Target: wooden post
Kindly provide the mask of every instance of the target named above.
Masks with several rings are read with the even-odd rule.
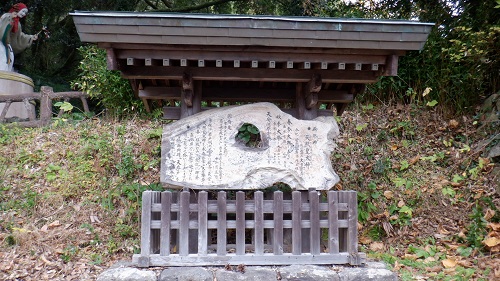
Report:
[[[171,230],[170,232],[171,226],[171,215],[172,193],[169,191],[164,191],[161,195],[161,222],[160,235],[161,239],[160,246],[160,256],[168,256],[170,253],[170,238]]]
[[[314,74],[310,81],[306,84],[304,91],[306,108],[309,110],[316,107],[317,106],[318,98],[318,94],[321,89],[322,85],[322,80],[320,75],[318,74]]]
[[[238,191],[236,194],[236,255],[245,255],[245,193],[242,191]]]
[[[226,206],[227,208],[226,201],[226,192],[219,190],[217,200],[217,208],[218,206],[217,215],[217,256],[226,256],[227,233],[227,229]]]
[[[254,230],[255,230],[254,238],[255,254],[258,255],[264,255],[264,224],[263,217],[264,219],[263,212],[263,191],[256,191],[254,194],[254,199],[255,209],[254,216],[255,226]]]
[[[197,113],[201,111],[202,82],[203,81],[193,81],[192,75],[188,74],[184,74],[182,82],[181,99],[181,118],[186,118],[184,117],[190,116]]]
[[[190,192],[188,191],[183,191],[180,193],[179,208],[179,234],[180,232],[179,239],[179,256],[187,256],[189,253],[189,218],[190,218],[189,214]]]
[[[208,196],[208,192],[204,191],[200,191],[198,194],[198,254],[201,256],[206,256],[208,253],[207,247],[208,245],[208,208],[207,204]]]
[[[40,110],[40,122],[41,126],[44,126],[49,125],[52,117],[52,101],[50,97],[51,94],[53,94],[53,89],[50,87],[46,86],[42,86],[41,89]]]
[[[296,83],[296,103],[297,117],[298,119],[307,120],[311,120],[317,117],[317,109],[316,107],[310,108],[312,109],[307,109],[306,104],[306,100],[304,90],[304,84],[300,82]]]
[[[138,267],[149,267],[150,262],[151,248],[151,218],[152,196],[152,191],[144,191],[142,197],[142,204],[141,227],[141,256],[138,263]]]
[[[273,206],[274,210],[274,221],[273,244],[273,251],[274,255],[283,255],[283,238],[284,240],[283,233],[283,192],[279,191],[275,191],[274,194]]]
[[[328,239],[329,254],[339,254],[339,236],[338,213],[338,193],[335,191],[328,191],[328,207],[329,211],[328,216],[329,225],[328,234],[329,232]]]
[[[301,255],[302,251],[302,230],[301,226],[302,222],[302,204],[301,195],[300,191],[293,191],[292,194],[292,255]]]

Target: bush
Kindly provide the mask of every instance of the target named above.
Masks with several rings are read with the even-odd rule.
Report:
[[[90,97],[99,100],[99,104],[106,108],[108,114],[112,116],[121,116],[132,113],[141,113],[145,112],[144,106],[140,100],[135,97],[129,82],[121,77],[119,71],[111,71],[107,69],[106,58],[106,54],[105,50],[101,49],[94,45],[88,45],[77,48],[83,58],[78,68],[80,72],[80,76],[72,82],[72,86],[77,89],[88,93]]]

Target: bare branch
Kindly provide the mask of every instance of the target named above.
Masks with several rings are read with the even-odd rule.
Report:
[[[168,0],[161,0],[164,5],[168,8],[171,9],[173,6],[172,2]]]
[[[150,7],[155,10],[158,10],[158,6],[154,4],[154,3],[149,0],[144,0],[145,3]]]
[[[155,11],[162,12],[188,12],[200,10],[209,7],[226,3],[231,2],[244,1],[246,0],[215,0],[213,1],[201,4],[188,7],[177,8],[169,9],[158,9]]]

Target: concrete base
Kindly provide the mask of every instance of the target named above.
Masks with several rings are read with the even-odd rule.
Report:
[[[0,71],[0,95],[27,94],[33,93],[34,84],[31,78],[21,74],[13,72],[4,71]],[[25,105],[21,102],[13,102],[10,106],[5,117],[10,118],[27,119],[29,118],[28,111]],[[0,115],[4,108],[4,103],[0,103]],[[33,107],[32,109],[34,113],[34,105],[31,104],[27,106]]]
[[[161,281],[171,281],[175,280],[194,281],[208,281],[212,280],[223,281],[246,280],[244,281],[291,280],[299,280],[303,281],[308,280],[315,281],[319,280],[338,281],[398,281],[397,274],[387,269],[385,264],[380,262],[367,262],[365,266],[356,267],[346,266],[333,266],[297,265],[277,267],[249,266],[203,267],[172,267],[163,269],[157,278],[146,280]],[[131,263],[125,262],[121,262],[105,271],[99,276],[98,280],[131,281],[136,281],[145,280],[143,276],[154,276],[152,270],[145,269],[141,270],[131,267]]]

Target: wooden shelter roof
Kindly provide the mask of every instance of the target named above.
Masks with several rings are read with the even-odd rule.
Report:
[[[121,71],[123,76],[129,79],[137,94],[143,98],[178,98],[187,81],[201,81],[204,99],[254,101],[258,100],[269,101],[295,99],[297,83],[315,83],[320,90],[318,99],[330,103],[347,103],[361,89],[360,85],[373,82],[383,75],[397,75],[398,57],[404,55],[407,50],[421,50],[434,24],[411,21],[265,16],[159,13],[117,12],[95,12],[77,11],[72,13],[76,27],[82,41],[97,43],[99,47],[106,49],[108,68]]]

